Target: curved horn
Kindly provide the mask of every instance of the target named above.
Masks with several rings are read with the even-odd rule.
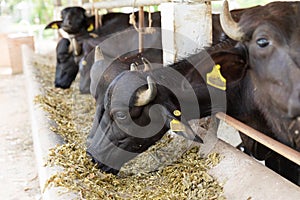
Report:
[[[137,106],[143,106],[147,104],[155,98],[157,93],[157,89],[155,81],[149,76],[147,76],[148,89],[146,90],[141,91],[137,93],[137,100],[134,105]]]
[[[220,21],[222,28],[226,34],[227,35],[232,39],[238,41],[242,41],[244,34],[240,29],[240,28],[236,22],[233,19],[229,10],[228,2],[229,1],[225,0],[223,4],[222,10],[220,14]]]
[[[130,67],[130,71],[138,71],[138,68],[136,64],[135,63],[131,63]]]
[[[98,46],[95,47],[94,62],[96,62],[102,60],[104,60],[104,58],[101,48]]]
[[[148,71],[152,69],[152,65],[151,65],[150,61],[143,57],[141,59],[144,65],[144,71]]]
[[[80,55],[81,51],[81,46],[80,46],[74,36],[72,39],[71,37],[71,42],[74,52],[74,53],[76,56]]]

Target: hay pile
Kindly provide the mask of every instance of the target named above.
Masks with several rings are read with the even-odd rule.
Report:
[[[35,103],[40,105],[48,114],[48,117],[54,122],[51,126],[51,130],[64,138],[65,144],[56,146],[55,148],[49,150],[48,166],[59,166],[63,168],[62,172],[55,173],[45,184],[45,190],[49,187],[64,187],[73,192],[77,193],[80,199],[224,199],[222,186],[218,183],[207,172],[210,168],[214,166],[219,162],[220,156],[215,153],[211,154],[206,158],[200,158],[198,153],[199,147],[183,138],[167,134],[155,145],[126,164],[121,170],[118,176],[102,173],[86,154],[85,149],[85,140],[91,126],[95,111],[95,100],[89,95],[81,95],[78,90],[78,79],[70,89],[64,90],[58,89],[53,86],[55,66],[40,63],[36,60],[33,64],[36,70],[35,74],[41,85],[41,94],[35,97]]]

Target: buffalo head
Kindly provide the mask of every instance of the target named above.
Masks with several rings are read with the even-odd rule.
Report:
[[[255,7],[247,10],[242,14],[238,22],[234,21],[229,13],[227,0],[225,0],[220,20],[222,27],[227,35],[238,42],[238,46],[245,49],[247,55],[244,59],[248,65],[247,74],[243,84],[244,90],[244,96],[248,96],[244,100],[247,104],[247,115],[243,114],[237,115],[237,118],[247,123],[253,127],[289,146],[300,151],[300,137],[299,133],[300,125],[300,83],[299,79],[300,73],[300,29],[298,28],[300,24],[300,2],[275,2],[262,6]],[[255,157],[266,160],[266,165],[275,171],[297,184],[300,185],[300,170],[299,166],[280,155],[263,147],[256,142],[242,135],[242,138],[246,146]]]
[[[45,29],[49,29],[49,28],[53,29],[57,29],[61,28],[66,32],[69,34],[74,34],[89,32],[94,30],[94,24],[95,20],[94,16],[88,16],[86,15],[86,11],[83,7],[70,7],[64,8],[61,12],[61,16],[62,20],[59,20],[51,22],[45,27]]]
[[[212,70],[214,64],[211,60],[211,56],[204,51],[194,56],[191,56],[189,60],[183,60],[168,67],[159,68],[148,71],[132,71],[124,70],[117,75],[107,87],[102,87],[107,82],[99,81],[98,86],[92,93],[97,101],[97,111],[92,130],[89,136],[87,144],[87,151],[100,166],[101,169],[108,172],[117,173],[123,164],[145,150],[157,141],[170,129],[183,136],[188,139],[200,142],[203,141],[192,131],[187,122],[188,120],[206,116],[211,113],[212,107],[219,108],[222,110],[227,107],[224,105],[225,91],[213,88],[209,89],[205,82],[205,75]],[[237,67],[231,67],[232,62],[244,66],[240,62],[240,58],[238,55],[237,58],[226,63],[226,56],[223,60],[222,72],[228,83],[236,86],[244,75],[245,69]],[[102,80],[112,77],[108,74],[103,73]],[[216,49],[214,56],[219,57],[218,51]],[[214,101],[210,99],[214,95]]]
[[[274,2],[262,7],[255,7],[244,12],[241,17],[238,23],[232,20],[231,16],[228,9],[228,3],[225,1],[220,21],[225,33],[235,40],[238,40],[240,45],[247,49],[248,53],[247,63],[249,63],[249,67],[248,72],[252,87],[255,103],[264,114],[276,133],[275,137],[292,147],[294,144],[295,133],[290,133],[282,134],[283,130],[289,132],[288,127],[294,122],[299,123],[300,111],[300,60],[299,56],[300,52],[300,29],[298,28],[300,24],[300,14],[299,10],[300,6],[300,2]],[[296,147],[300,150],[300,144]]]
[[[103,104],[100,112],[101,116],[96,132],[88,145],[87,151],[100,166],[101,169],[108,172],[117,173],[124,163],[146,150],[162,137],[170,128],[172,122],[177,124],[178,128],[183,130],[177,130],[179,134],[195,141],[203,142],[192,130],[184,119],[179,115],[172,114],[177,108],[174,104],[178,105],[178,101],[175,96],[172,100],[172,93],[165,87],[157,83],[150,72],[130,71],[125,71],[116,77],[111,83],[106,91]]]
[[[81,7],[67,7],[61,11],[61,16],[62,20],[54,21],[48,24],[44,29],[59,29],[65,31],[68,35],[65,37],[70,41],[66,41],[66,39],[61,39],[57,45],[56,52],[57,61],[56,66],[55,86],[65,89],[65,88],[69,88],[71,84],[75,78],[79,69],[78,64],[80,58],[82,53],[81,45],[82,39],[90,37],[89,32],[94,30],[94,16],[90,17],[86,15],[85,9]]]

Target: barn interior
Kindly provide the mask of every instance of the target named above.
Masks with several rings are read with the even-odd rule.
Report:
[[[193,120],[189,122],[194,131],[203,138],[206,145],[200,145],[168,132],[160,141],[145,152],[125,165],[118,176],[102,173],[86,154],[85,143],[93,122],[95,113],[95,99],[89,94],[81,94],[79,90],[80,75],[77,76],[70,88],[66,90],[54,87],[57,42],[66,34],[57,29],[44,29],[49,22],[61,19],[60,11],[67,7],[78,6],[85,8],[88,15],[95,15],[95,28],[101,27],[101,16],[109,13],[120,12],[124,13],[161,11],[162,15],[162,28],[167,35],[162,34],[163,58],[164,65],[173,63],[212,43],[212,14],[220,12],[223,2],[219,0],[204,1],[200,0],[105,0],[101,1],[85,0],[48,0],[44,1],[36,0],[10,1],[2,0],[0,7],[0,44],[2,50],[0,56],[0,106],[1,110],[0,131],[1,164],[0,183],[0,196],[6,199],[157,199],[300,199],[300,190],[298,186],[266,167],[263,161],[259,161],[244,153],[238,146],[242,143],[238,131],[241,131],[263,144],[276,149],[294,162],[299,162],[300,153],[272,140],[259,132],[221,113],[211,118]],[[245,1],[239,0],[229,0],[230,10],[266,4],[274,1],[266,0],[262,1],[254,0]],[[139,40],[135,42],[142,53],[144,43],[143,34],[139,34]],[[136,23],[136,31],[150,25],[146,23]]]

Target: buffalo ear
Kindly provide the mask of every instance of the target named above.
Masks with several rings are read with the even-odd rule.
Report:
[[[226,79],[227,83],[237,82],[244,78],[248,66],[247,59],[243,50],[234,48],[232,49],[226,50],[215,53],[211,56],[215,63],[220,65],[220,71],[223,77]]]
[[[86,28],[88,32],[91,32],[95,30],[95,16],[91,16],[87,18],[87,27]]]
[[[203,141],[193,130],[187,121],[183,119],[181,119],[181,121],[178,120],[174,117],[171,115],[167,115],[168,119],[167,122],[169,126],[169,129],[174,133],[178,135],[182,136],[187,139],[191,141],[197,142],[199,143],[203,143]]]
[[[45,28],[46,29],[57,29],[61,28],[62,21],[52,21],[54,22],[50,22]]]

